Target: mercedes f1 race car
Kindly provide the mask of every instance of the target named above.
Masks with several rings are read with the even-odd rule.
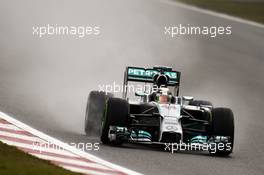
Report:
[[[228,108],[217,108],[213,106],[211,102],[203,100],[194,100],[193,97],[179,96],[180,77],[181,73],[168,67],[156,67],[148,69],[136,67],[127,67],[124,74],[124,82],[122,91],[123,95],[122,98],[114,97],[113,94],[102,91],[91,91],[88,98],[85,121],[85,131],[87,135],[99,134],[102,144],[119,145],[126,142],[134,143],[155,144],[165,145],[170,151],[186,149],[191,150],[206,150],[213,155],[226,156],[232,153],[234,144],[234,119],[232,110]],[[129,98],[131,86],[129,86],[129,82],[133,83],[144,84],[144,88],[140,91],[133,92],[133,98]]]

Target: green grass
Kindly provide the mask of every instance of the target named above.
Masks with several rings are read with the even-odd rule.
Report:
[[[56,166],[52,164],[47,161],[36,158],[23,152],[19,150],[14,147],[9,146],[0,142],[0,175],[79,175],[81,174],[74,173],[66,170],[62,168]]]
[[[178,1],[196,6],[206,9],[210,9],[211,10],[228,14],[239,17],[258,22],[264,24],[264,2],[243,2],[242,0],[238,2],[239,1],[229,0],[176,0]]]

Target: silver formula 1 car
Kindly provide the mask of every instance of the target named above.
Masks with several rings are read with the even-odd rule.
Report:
[[[101,91],[93,91],[89,94],[86,112],[85,123],[85,130],[88,135],[99,134],[103,144],[119,145],[125,142],[152,144],[163,144],[172,146],[171,149],[176,145],[181,147],[183,144],[189,148],[202,149],[206,148],[211,154],[223,156],[226,156],[233,152],[234,138],[234,118],[231,109],[227,108],[215,108],[211,102],[203,100],[194,100],[193,97],[179,96],[180,76],[180,72],[172,70],[172,68],[164,67],[156,67],[149,69],[134,67],[127,67],[124,74],[123,97],[121,98],[114,97],[112,94]],[[138,83],[143,83],[145,87],[138,91],[134,92],[134,97],[137,97],[137,101],[132,98],[128,98],[131,88],[128,83],[132,81]]]

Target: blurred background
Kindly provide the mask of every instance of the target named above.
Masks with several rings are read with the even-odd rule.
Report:
[[[263,148],[264,144],[262,133],[263,129],[263,107],[264,85],[263,81],[264,73],[263,69],[264,63],[264,27],[254,26],[207,14],[182,7],[176,1],[154,0],[115,0],[111,1],[101,0],[77,1],[51,0],[42,1],[38,0],[14,1],[0,0],[0,109],[5,112],[30,125],[65,141],[88,141],[84,134],[84,117],[88,93],[94,89],[98,89],[98,84],[110,84],[114,82],[122,84],[124,71],[126,66],[133,66],[152,67],[156,65],[166,65],[182,72],[182,78],[180,94],[192,96],[198,99],[210,100],[217,106],[225,106],[234,109],[236,129],[235,138],[235,153],[232,159],[224,160],[205,157],[187,157],[183,155],[172,156],[165,153],[136,150],[119,150],[114,148],[102,147],[101,152],[95,154],[112,161],[147,174],[172,174],[177,170],[183,174],[192,174],[196,172],[200,174],[251,174],[263,174],[264,170],[261,164],[264,160]],[[243,2],[248,0],[231,1],[209,0],[180,0],[202,7],[235,15],[263,23],[263,2]],[[93,35],[82,38],[71,36],[45,36],[41,38],[33,35],[32,26],[44,26],[48,24],[79,26],[100,26],[100,35]],[[172,38],[164,34],[164,27],[178,24],[200,26],[232,26],[232,35],[213,38],[202,36],[183,35]],[[157,156],[162,163],[157,165],[154,161]],[[195,164],[194,169],[187,165],[190,161]],[[130,154],[130,161],[122,161]],[[242,3],[244,11],[240,12]],[[166,159],[172,163],[165,163]],[[228,3],[233,4],[226,8]],[[248,8],[252,5],[255,9]]]

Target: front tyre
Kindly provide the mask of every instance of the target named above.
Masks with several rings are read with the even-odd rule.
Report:
[[[101,121],[103,117],[105,108],[106,100],[114,95],[100,91],[91,91],[89,94],[87,103],[85,119],[85,131],[86,135],[93,136],[97,136],[100,134],[101,126]]]
[[[227,156],[232,153],[234,144],[234,118],[232,110],[228,108],[215,108],[213,109],[212,110],[212,127],[211,134],[212,138],[216,144],[222,142],[221,141],[221,138],[228,138],[224,148],[223,150],[223,146],[220,150],[219,144],[217,148],[216,147],[214,152],[210,151],[211,154],[214,155],[223,156]],[[220,138],[220,142],[219,141]]]
[[[127,101],[123,99],[117,98],[109,98],[107,101],[107,103],[104,115],[102,122],[102,126],[101,139],[102,143],[107,144],[111,143],[108,136],[110,126],[126,127],[128,125],[129,109],[129,105]]]

